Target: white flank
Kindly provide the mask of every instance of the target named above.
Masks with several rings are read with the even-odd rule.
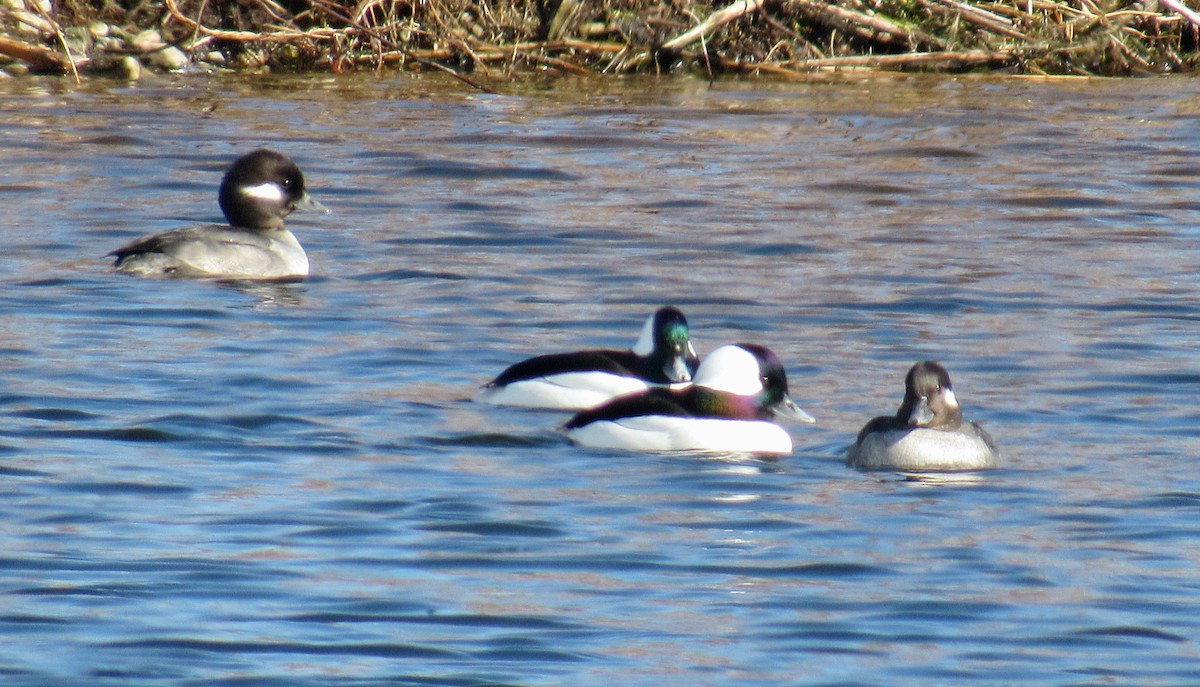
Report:
[[[793,451],[791,438],[783,428],[770,422],[715,419],[701,419],[666,416],[640,416],[611,421],[599,421],[567,431],[568,437],[577,444],[588,447],[650,451],[686,451],[690,450],[750,453],[789,454]]]
[[[293,234],[287,230],[264,230],[221,229],[196,235],[187,240],[171,246],[167,252],[176,260],[192,270],[215,276],[246,278],[277,278],[306,276],[309,272],[309,261],[303,249]]]
[[[570,410],[580,410],[597,406],[617,396],[647,389],[647,384],[639,379],[600,372],[572,372],[510,383],[504,386],[485,389],[481,396],[482,400],[499,405]]]

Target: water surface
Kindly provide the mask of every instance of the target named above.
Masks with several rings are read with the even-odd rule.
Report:
[[[184,78],[136,84],[19,79],[0,82],[0,221],[9,245],[0,256],[0,674],[5,685],[599,685],[1194,684],[1200,681],[1200,482],[1197,478],[1200,290],[1200,82],[883,77],[778,85],[637,79],[530,82],[485,95],[438,76]],[[797,450],[777,462],[734,456],[642,455],[572,448],[555,430],[565,416],[474,404],[475,389],[509,364],[537,353],[633,343],[643,319],[664,302],[684,308],[701,354],[729,341],[768,344],[787,364],[794,398],[820,422],[789,426]],[[263,144],[294,157],[331,216],[294,215],[291,225],[309,251],[315,275],[303,283],[256,286],[138,280],[110,273],[104,253],[141,234],[220,218],[215,187],[232,158]],[[948,366],[968,416],[983,423],[1002,446],[1002,469],[944,483],[845,469],[841,456],[862,423],[899,405],[906,368],[930,357]]]

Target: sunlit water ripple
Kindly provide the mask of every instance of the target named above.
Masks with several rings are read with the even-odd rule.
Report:
[[[522,84],[496,95],[469,92],[451,79],[393,76],[184,79],[132,85],[21,79],[0,82],[0,218],[10,246],[0,256],[0,415],[0,680],[6,685],[596,685],[1195,684],[1200,681],[1200,519],[1197,298],[1200,275],[1200,82],[863,78],[780,85],[637,79]],[[664,302],[684,308],[701,354],[733,340],[766,343],[786,361],[794,397],[820,423],[789,427],[798,448],[778,462],[735,456],[641,455],[573,448],[555,431],[562,414],[485,407],[470,400],[481,382],[532,353],[632,344],[643,317]],[[104,253],[140,234],[219,218],[214,189],[231,158],[262,144],[294,156],[330,215],[291,218],[315,268],[305,283],[257,286],[141,281],[109,273]],[[899,404],[906,367],[928,357],[946,364],[968,413],[997,436],[1005,466],[991,473],[936,480],[845,469],[841,454],[864,421]]]

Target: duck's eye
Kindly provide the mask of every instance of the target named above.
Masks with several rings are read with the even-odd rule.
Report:
[[[290,189],[293,185],[293,180],[289,178],[285,178],[282,182],[282,186],[286,189]]]

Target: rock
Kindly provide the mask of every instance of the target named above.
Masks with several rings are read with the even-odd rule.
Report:
[[[188,65],[189,60],[186,54],[178,48],[173,46],[169,46],[161,50],[150,53],[149,58],[152,64],[162,69],[173,71],[182,69]]]
[[[16,33],[27,36],[34,36],[46,33],[54,33],[54,26],[40,16],[30,12],[23,10],[16,9],[9,12],[10,16],[15,22],[13,27]]]
[[[84,27],[67,27],[62,31],[63,41],[74,59],[78,59],[90,55],[93,44],[93,39],[88,29]]]
[[[165,48],[166,44],[158,30],[148,29],[137,33],[129,42],[130,47],[140,52],[147,53]]]
[[[124,43],[120,38],[113,36],[108,36],[96,39],[96,45],[99,49],[110,52],[121,52],[124,47]]]
[[[122,73],[126,79],[134,81],[140,79],[142,70],[141,64],[138,59],[130,55],[125,55],[120,62],[120,68]]]

